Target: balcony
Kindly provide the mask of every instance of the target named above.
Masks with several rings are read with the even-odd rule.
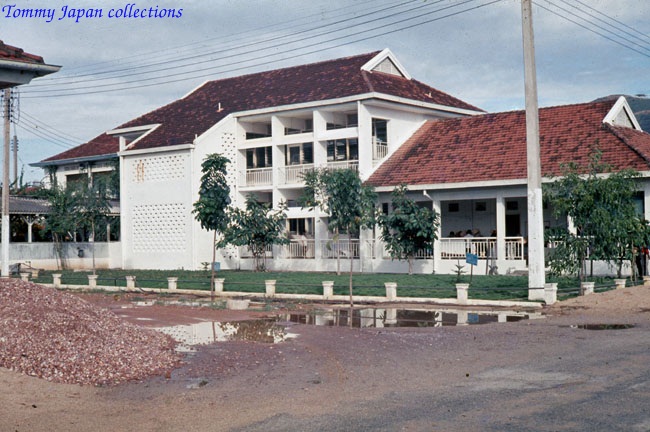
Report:
[[[327,164],[327,168],[332,169],[351,169],[357,171],[358,171],[359,161],[357,160],[347,160],[343,161],[329,162]]]
[[[298,240],[291,240],[289,244],[282,246],[281,253],[281,257],[289,259],[315,259],[315,240],[311,239],[300,239]]]
[[[244,176],[241,186],[249,187],[264,186],[268,186],[272,185],[273,181],[272,175],[273,173],[271,167],[265,168],[247,169]]]
[[[373,162],[378,162],[387,156],[388,152],[388,143],[377,138],[373,136]]]
[[[301,165],[291,165],[283,167],[278,168],[279,174],[280,184],[288,185],[292,185],[294,184],[298,185],[303,183],[303,177],[305,173],[310,171],[314,169],[314,164],[305,164]]]

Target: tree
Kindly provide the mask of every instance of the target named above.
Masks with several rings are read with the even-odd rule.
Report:
[[[214,296],[214,290],[215,266],[217,242],[217,233],[223,233],[228,224],[229,218],[227,209],[231,202],[230,195],[230,188],[227,183],[226,176],[226,169],[227,165],[230,161],[222,155],[216,153],[207,155],[201,166],[202,168],[202,174],[199,191],[199,198],[194,204],[193,212],[197,221],[199,221],[202,228],[208,231],[213,231],[211,277],[210,283],[212,295]]]
[[[635,245],[642,245],[648,235],[646,223],[636,211],[634,199],[638,189],[636,180],[639,175],[635,170],[624,170],[611,173],[611,168],[600,161],[601,153],[596,149],[586,170],[572,163],[563,166],[563,176],[546,187],[545,198],[551,204],[556,215],[567,215],[573,222],[576,232],[572,233],[565,229],[551,231],[560,245],[550,257],[551,272],[577,274],[581,280],[584,275],[584,265],[586,258],[603,260],[613,263],[617,270],[617,276],[621,277],[623,263],[628,260],[633,263]]]
[[[47,191],[47,196],[50,206],[50,210],[45,219],[44,232],[52,237],[53,244],[58,261],[58,266],[64,270],[66,267],[66,263],[63,243],[66,239],[71,237],[71,233],[75,231],[77,223],[76,212],[76,200],[72,190],[69,188],[62,188],[55,184]]]
[[[266,271],[266,251],[269,246],[276,244],[288,244],[289,240],[285,234],[286,228],[286,218],[284,205],[279,209],[274,211],[267,205],[258,202],[253,194],[246,196],[246,209],[232,208],[229,213],[230,223],[224,231],[224,236],[219,244],[223,246],[229,244],[240,246],[247,246],[253,255],[255,262],[256,271]]]
[[[375,223],[375,206],[376,194],[373,188],[363,184],[357,171],[352,169],[336,169],[320,168],[309,171],[304,175],[305,187],[299,202],[303,208],[318,208],[329,214],[328,229],[334,233],[337,241],[341,233],[347,233],[349,244],[354,236],[358,236],[363,229],[371,229]],[[352,279],[354,254],[350,253],[349,291],[350,295],[350,306],[353,307],[352,294]]]
[[[53,241],[60,267],[64,269],[66,265],[63,244],[65,240],[77,241],[75,233],[82,232],[82,241],[88,240],[94,243],[95,239],[95,232],[97,227],[105,226],[110,207],[108,200],[108,191],[106,182],[100,179],[94,181],[82,182],[67,185],[63,189],[54,182],[51,188],[44,193],[50,204],[50,211],[45,220],[45,232],[51,236]],[[94,245],[92,251],[92,260],[93,274],[96,273]]]
[[[409,275],[413,273],[413,261],[417,252],[424,250],[432,250],[433,242],[437,238],[436,231],[439,225],[439,215],[431,209],[419,206],[416,202],[406,196],[408,189],[405,185],[400,185],[392,192],[392,212],[388,214],[381,214],[377,220],[382,230],[381,239],[385,242],[392,259],[408,260]]]
[[[107,215],[110,210],[110,205],[108,199],[109,190],[106,181],[98,178],[88,183],[82,183],[72,190],[74,201],[74,210],[76,217],[76,225],[81,228],[88,230],[91,234],[89,240],[93,243],[92,252],[92,259],[93,275],[96,275],[95,254],[95,249],[94,245],[96,228],[99,226],[105,226],[107,221]]]

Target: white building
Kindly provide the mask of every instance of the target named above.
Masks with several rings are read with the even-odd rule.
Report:
[[[418,201],[439,211],[443,219],[440,234],[432,252],[421,255],[416,271],[449,273],[466,252],[466,242],[445,237],[448,231],[478,229],[484,234],[470,246],[482,258],[479,271],[485,271],[487,264],[497,264],[500,274],[509,269],[525,269],[526,195],[525,125],[522,112],[485,114],[477,108],[411,78],[390,50],[208,82],[176,101],[133,120],[85,144],[35,164],[53,170],[62,184],[83,174],[109,170],[112,160],[119,160],[120,174],[122,268],[196,269],[211,260],[212,235],[201,229],[191,212],[198,195],[201,163],[208,153],[221,153],[230,160],[228,179],[235,205],[243,205],[246,194],[254,194],[260,202],[288,202],[287,228],[292,244],[272,248],[268,268],[275,270],[335,270],[336,258],[328,244],[327,215],[301,208],[295,203],[302,192],[301,173],[314,167],[353,167],[381,193],[380,202],[385,208],[390,200],[389,192],[400,183],[407,183]],[[543,171],[557,174],[559,162],[586,160],[593,140],[598,140],[615,167],[631,167],[648,174],[650,135],[641,132],[625,101],[541,109]],[[365,233],[357,240],[342,245],[344,256],[354,255],[356,270],[383,272],[406,271],[406,264],[390,260],[374,233]],[[218,251],[221,268],[253,268],[246,251],[232,247]],[[549,217],[548,224],[566,223]],[[649,151],[634,149],[635,143]]]

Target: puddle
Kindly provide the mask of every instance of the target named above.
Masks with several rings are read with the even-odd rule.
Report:
[[[380,308],[368,308],[366,309],[354,309],[352,316],[352,326],[357,328],[378,327],[433,327],[484,324],[502,322],[512,322],[530,319],[542,318],[542,314],[538,312],[494,311],[445,310]],[[327,326],[349,326],[350,313],[348,309],[336,309],[323,309],[308,313],[290,313],[281,315],[280,319],[289,322],[312,325]]]
[[[569,325],[570,328],[590,330],[619,330],[630,329],[636,326],[632,324],[582,324],[580,325]]]
[[[218,322],[208,321],[187,325],[181,325],[157,328],[157,330],[169,335],[179,343],[177,350],[185,352],[193,350],[193,346],[229,341],[249,341],[272,344],[282,342],[295,335],[286,332],[283,326],[277,325],[275,320],[255,320],[228,322]]]

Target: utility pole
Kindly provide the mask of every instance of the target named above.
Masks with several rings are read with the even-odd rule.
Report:
[[[544,299],[545,276],[543,226],[543,212],[540,151],[539,136],[539,122],[537,89],[532,12],[532,0],[522,0],[522,25],[525,81],[526,135],[527,149],[527,204],[528,226],[528,266],[529,288],[529,300],[540,300]]]
[[[9,207],[9,189],[10,177],[9,173],[10,163],[10,134],[11,112],[11,88],[4,89],[4,137],[3,160],[2,206],[1,235],[1,277],[9,277],[9,252],[10,230]]]

